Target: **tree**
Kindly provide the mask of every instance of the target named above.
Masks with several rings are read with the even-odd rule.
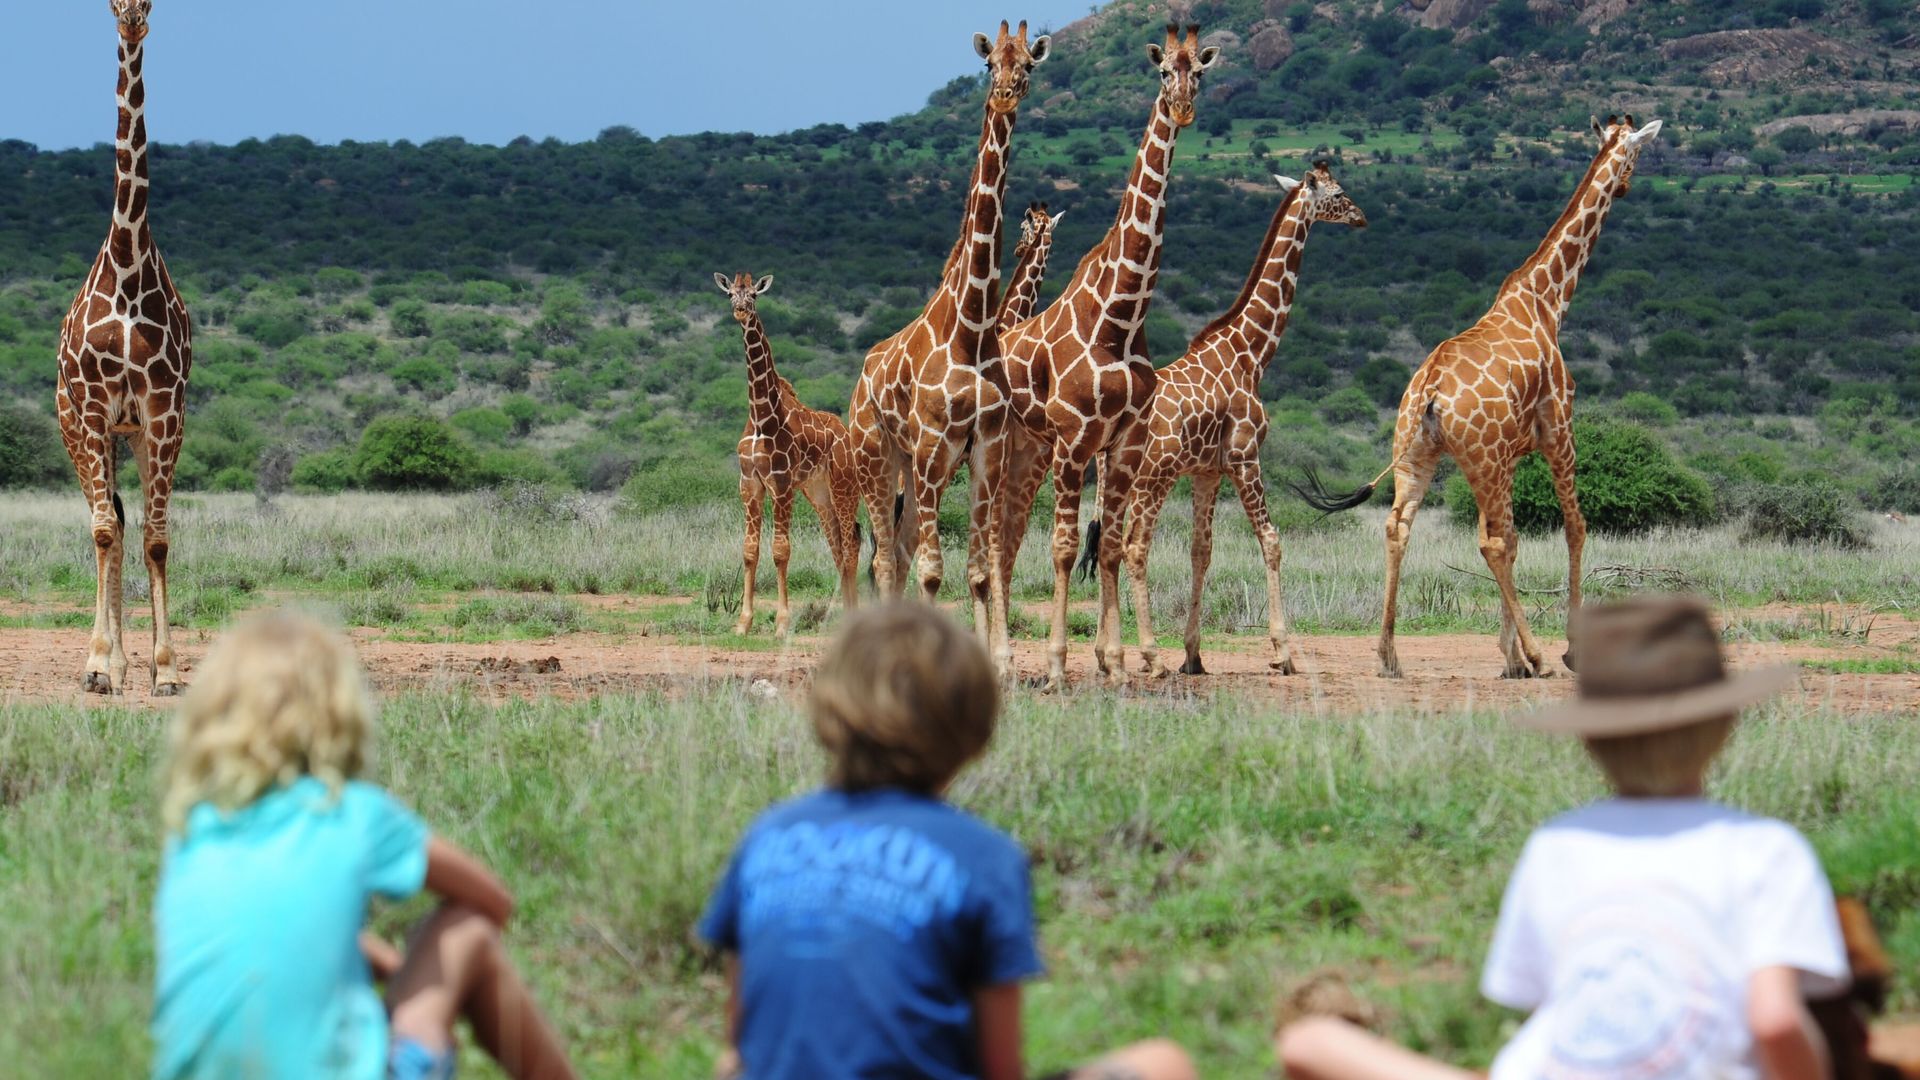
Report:
[[[476,461],[472,449],[447,426],[429,417],[400,415],[378,418],[364,431],[354,458],[355,471],[366,486],[382,490],[456,490],[467,486]]]
[[[1802,125],[1795,125],[1779,131],[1773,138],[1773,145],[1786,154],[1793,155],[1807,154],[1820,146],[1820,138],[1809,128]]]
[[[0,403],[0,488],[51,486],[64,478],[71,479],[57,429],[53,421],[39,411],[23,406]]]

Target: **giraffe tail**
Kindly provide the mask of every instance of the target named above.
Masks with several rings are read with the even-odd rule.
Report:
[[[1370,499],[1377,487],[1380,478],[1344,495],[1328,492],[1314,468],[1304,468],[1304,483],[1289,483],[1288,487],[1298,496],[1309,505],[1325,514],[1337,513],[1360,506]]]
[[[117,521],[121,529],[124,530],[126,522],[126,518],[122,498],[117,490],[112,493],[112,502]]]
[[[1103,529],[1101,520],[1096,516],[1088,525],[1082,552],[1075,570],[1083,580],[1091,580],[1098,563],[1098,555]]]

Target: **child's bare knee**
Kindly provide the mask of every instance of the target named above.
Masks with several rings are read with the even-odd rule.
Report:
[[[1197,1075],[1190,1056],[1179,1044],[1167,1039],[1152,1039],[1137,1045],[1130,1056],[1137,1065],[1137,1072],[1150,1080],[1192,1080]]]
[[[1278,1055],[1288,1076],[1316,1076],[1315,1070],[1325,1065],[1332,1049],[1338,1044],[1344,1025],[1342,1021],[1328,1017],[1311,1017],[1289,1025],[1281,1032],[1277,1041]]]

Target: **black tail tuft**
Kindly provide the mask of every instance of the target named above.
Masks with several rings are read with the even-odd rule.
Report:
[[[896,494],[894,503],[893,520],[894,526],[897,531],[904,517],[905,497],[904,492]]]
[[[1098,555],[1102,534],[1102,522],[1096,517],[1089,524],[1086,531],[1083,550],[1076,569],[1083,580],[1091,579],[1098,565]]]
[[[1288,484],[1289,488],[1310,506],[1327,514],[1343,511],[1357,507],[1367,502],[1375,491],[1376,484],[1370,483],[1346,495],[1336,495],[1328,492],[1314,469],[1308,467],[1304,472],[1305,482],[1301,484]]]
[[[125,529],[126,517],[121,497],[118,491],[114,491],[112,495],[112,501],[115,514],[121,528]]]
[[[875,534],[869,530],[865,536],[865,541],[868,551],[866,578],[870,587],[877,588],[877,584],[872,557],[877,553],[877,542]],[[860,544],[860,531],[856,525],[856,558]]]

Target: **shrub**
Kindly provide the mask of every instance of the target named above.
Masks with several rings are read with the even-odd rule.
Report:
[[[1757,485],[1746,493],[1747,514],[1744,535],[1745,540],[1773,540],[1790,544],[1824,543],[1846,548],[1864,548],[1870,543],[1859,521],[1855,501],[1838,487],[1829,483],[1804,481],[1790,484]]]
[[[1668,426],[1678,421],[1678,410],[1671,404],[1663,399],[1645,391],[1635,391],[1625,395],[1614,405],[1614,412],[1624,419],[1657,427]]]
[[[442,396],[452,390],[457,381],[456,376],[441,363],[425,357],[418,357],[407,361],[394,368],[390,374],[395,384],[404,389],[410,389],[435,397]]]
[[[293,467],[291,478],[294,489],[298,492],[328,494],[337,493],[355,485],[357,481],[353,463],[353,452],[340,448],[310,454],[300,459]]]
[[[514,483],[542,485],[560,483],[563,479],[559,470],[536,451],[523,448],[481,450],[475,459],[470,480],[475,486],[488,487]]]
[[[1318,413],[1331,424],[1347,424],[1371,421],[1377,417],[1378,409],[1373,399],[1365,391],[1353,385],[1330,394],[1318,404]]]
[[[658,463],[631,476],[621,488],[618,497],[619,512],[625,516],[639,517],[673,508],[695,505],[737,497],[739,479],[737,471],[718,460],[677,458]]]
[[[1716,520],[1716,505],[1712,490],[1703,478],[1680,463],[1660,440],[1644,428],[1623,421],[1579,421],[1574,424],[1577,453],[1576,486],[1583,516],[1593,531],[1621,534],[1642,533],[1661,526],[1704,526]],[[1513,488],[1515,526],[1523,533],[1540,534],[1562,527],[1563,520],[1547,464],[1537,453],[1524,458],[1516,471]],[[1446,499],[1454,518],[1464,524],[1478,524],[1478,507],[1463,476],[1457,475],[1448,481]]]
[[[1354,373],[1354,383],[1368,393],[1376,403],[1383,407],[1392,408],[1398,405],[1406,389],[1411,376],[1411,370],[1398,360],[1383,356],[1375,356],[1364,363]]]
[[[354,458],[354,469],[365,486],[383,490],[446,490],[462,488],[469,484],[475,467],[474,452],[449,426],[427,416],[386,416],[373,421],[364,432]]]
[[[44,414],[30,407],[0,403],[0,488],[51,486],[71,476],[71,472],[55,422]]]

